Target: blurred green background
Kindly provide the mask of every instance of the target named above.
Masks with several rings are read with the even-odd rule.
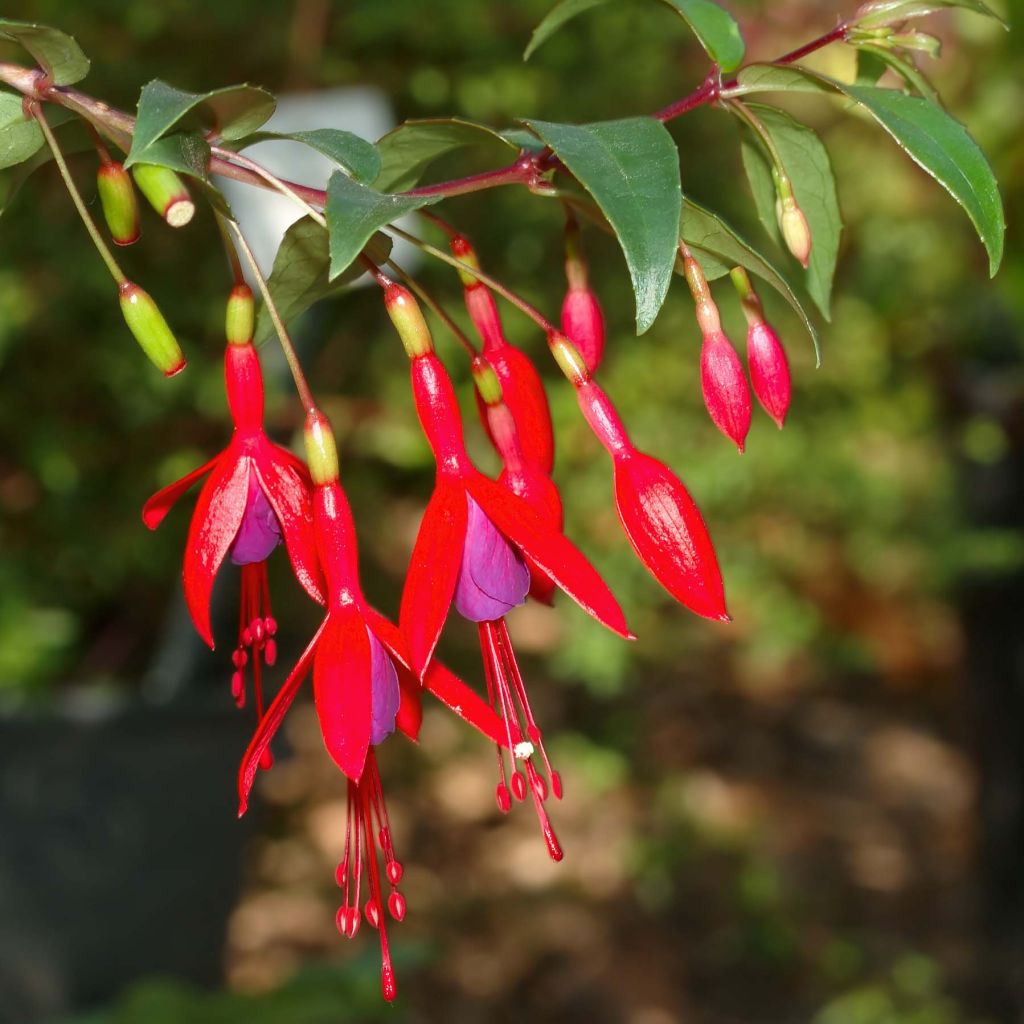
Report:
[[[720,628],[686,615],[654,584],[621,537],[611,500],[609,467],[529,322],[507,312],[508,335],[537,358],[549,380],[568,530],[612,583],[641,641],[625,646],[567,607],[523,609],[511,622],[567,794],[554,819],[568,857],[552,867],[526,808],[502,820],[493,807],[491,751],[430,709],[419,750],[395,740],[381,754],[411,913],[391,934],[400,976],[397,1010],[379,1001],[376,940],[365,928],[353,945],[333,931],[333,867],[343,842],[344,786],[323,752],[310,705],[295,708],[278,765],[263,781],[264,810],[236,860],[232,769],[251,723],[236,718],[223,734],[223,772],[164,772],[177,795],[163,817],[174,835],[198,829],[189,807],[200,787],[224,803],[228,926],[215,919],[216,952],[175,981],[173,958],[118,969],[114,952],[81,986],[58,906],[21,973],[9,965],[0,1021],[54,1020],[86,1009],[99,1022],[533,1021],[730,1024],[943,1024],[1024,1019],[1024,754],[1024,651],[1022,647],[1024,448],[1024,250],[1020,249],[1024,111],[1021,34],[956,11],[931,19],[946,45],[933,73],[949,106],[986,150],[1003,185],[1009,224],[1007,263],[994,283],[964,214],[875,128],[831,102],[802,97],[790,108],[821,131],[833,156],[847,226],[821,369],[787,308],[764,296],[795,371],[794,407],[781,434],[759,410],[742,458],[703,414],[692,302],[677,284],[651,333],[634,338],[627,274],[614,242],[587,233],[592,271],[610,326],[603,380],[639,444],[674,466],[701,505],[720,553],[734,624]],[[51,166],[33,177],[0,222],[0,690],[3,778],[23,778],[13,751],[71,750],[62,779],[95,767],[92,748],[47,732],[45,744],[16,742],[38,728],[117,731],[133,715],[196,706],[227,719],[229,671],[182,628],[178,578],[188,510],[178,508],[155,536],[137,516],[146,496],[219,450],[226,436],[220,357],[226,269],[209,213],[178,233],[148,215],[142,240],[122,261],[168,312],[191,358],[188,371],[168,383],[136,355],[105,275]],[[549,0],[304,0],[277,4],[13,0],[4,16],[48,22],[75,35],[94,63],[86,89],[126,109],[154,76],[195,91],[247,80],[280,92],[363,84],[381,88],[401,118],[458,114],[504,126],[519,117],[586,121],[656,109],[700,82],[705,63],[683,24],[658,5],[617,2],[581,18],[524,64],[519,54]],[[433,468],[408,398],[406,362],[370,289],[319,306],[299,328],[312,381],[340,435],[344,478],[358,520],[367,591],[392,613]],[[559,207],[515,188],[446,202],[445,214],[475,240],[485,266],[551,314],[563,293]],[[741,173],[736,127],[721,112],[701,110],[674,125],[686,190],[768,250]],[[752,56],[771,57],[828,29],[846,4],[734,2]],[[175,869],[178,898],[129,932],[138,950],[174,931],[220,835],[210,832]],[[305,644],[317,612],[276,565],[282,665]],[[49,813],[117,823],[99,772],[96,787],[54,802],[42,767],[37,798]],[[81,848],[72,827],[60,848],[78,867],[76,898],[106,892],[104,844]],[[92,953],[99,957],[127,907],[121,881],[92,908]],[[462,388],[474,452],[488,471],[497,467],[471,416],[467,367],[451,339],[438,330],[440,348]],[[268,421],[280,439],[293,438],[301,413],[280,373],[268,396]],[[473,632],[449,627],[442,653],[471,680],[480,681]],[[459,288],[443,265],[425,265],[419,277],[461,317]],[[20,941],[9,877],[0,888],[0,952]],[[141,742],[128,765],[144,793],[155,762]],[[484,168],[465,155],[431,170],[436,179]],[[162,867],[136,863],[144,894],[162,888]],[[850,51],[824,52],[818,66],[849,75]],[[743,319],[724,287],[715,288],[737,341]],[[73,160],[89,200],[94,169],[88,156]]]

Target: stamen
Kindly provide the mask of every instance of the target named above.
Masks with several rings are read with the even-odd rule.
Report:
[[[504,723],[507,746],[512,766],[510,786],[506,784],[504,748],[498,746],[499,783],[496,792],[499,809],[506,814],[510,808],[512,796],[518,801],[525,800],[527,793],[531,793],[549,854],[554,861],[562,860],[563,853],[544,806],[549,790],[559,799],[563,796],[560,775],[553,770],[543,744],[541,732],[532,713],[504,619],[479,623],[479,629],[489,701]],[[548,778],[539,772],[533,757],[539,749]],[[522,762],[523,770],[516,768],[516,761]]]
[[[257,718],[261,719],[264,712],[264,703],[262,683],[262,666],[272,666],[276,660],[276,640],[277,624],[271,613],[269,589],[265,561],[241,565],[241,590],[239,620],[239,643],[232,655],[234,670],[231,677],[231,692],[238,708],[244,707],[246,700],[246,667],[251,666]],[[273,761],[269,748],[261,757],[260,766],[265,769],[271,768]]]
[[[384,915],[378,849],[385,860],[384,875],[392,889],[386,901],[389,913],[395,921],[402,922],[407,909],[406,900],[396,887],[403,876],[402,864],[395,858],[390,826],[374,752],[371,747],[360,783],[348,782],[347,818],[344,856],[336,871],[336,882],[343,892],[343,902],[336,915],[338,931],[349,938],[354,937],[360,924],[359,892],[364,863],[369,895],[362,912],[368,924],[378,930],[382,960],[382,988],[385,1000],[394,1000],[396,987],[389,949]]]

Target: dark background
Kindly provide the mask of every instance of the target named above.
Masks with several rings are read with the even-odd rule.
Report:
[[[529,810],[498,819],[489,749],[430,709],[420,750],[394,740],[381,753],[411,913],[392,933],[401,995],[394,1009],[379,1000],[377,944],[366,928],[352,945],[335,933],[333,871],[344,834],[344,785],[324,753],[310,704],[295,707],[260,809],[243,825],[234,821],[233,772],[252,720],[232,713],[224,658],[205,654],[181,617],[178,576],[188,510],[178,508],[153,536],[137,514],[149,493],[209,457],[226,439],[220,365],[222,304],[228,281],[210,214],[174,233],[146,214],[143,243],[122,255],[128,271],[162,303],[190,355],[189,372],[166,383],[133,350],[108,283],[52,167],[33,177],[0,224],[0,1021],[60,1020],[89,1010],[89,1022],[577,1021],[640,1024],[943,1024],[1024,1019],[1024,815],[1022,811],[1022,348],[1024,253],[1020,247],[1024,103],[1020,35],[960,12],[931,19],[946,45],[933,77],[992,160],[1007,200],[1009,256],[995,283],[964,214],[875,128],[829,101],[803,98],[791,108],[821,131],[833,155],[847,225],[821,370],[790,313],[768,296],[769,313],[788,345],[796,386],[790,422],[780,434],[760,412],[741,458],[702,413],[692,303],[677,285],[652,332],[635,339],[625,266],[613,242],[587,235],[593,275],[611,325],[603,379],[639,443],[678,469],[708,518],[724,568],[734,624],[714,627],[676,608],[633,559],[614,520],[608,468],[530,324],[508,312],[507,330],[549,374],[569,530],[612,583],[641,642],[625,646],[567,607],[522,610],[511,620],[567,796],[555,819],[568,857],[558,868],[547,861]],[[581,18],[523,65],[519,55],[548,1],[429,0],[83,4],[8,2],[4,16],[49,22],[75,35],[94,62],[86,89],[127,109],[154,76],[195,91],[247,80],[279,92],[364,83],[382,88],[401,117],[459,114],[504,126],[518,116],[584,121],[655,110],[701,81],[705,62],[682,24],[658,5],[615,3]],[[357,516],[367,589],[392,613],[432,470],[408,400],[405,360],[371,290],[319,306],[300,328],[312,381],[340,436],[344,479]],[[552,314],[563,292],[558,209],[517,189],[449,201],[445,213],[474,238],[486,266]],[[741,173],[735,125],[705,109],[676,124],[685,189],[766,247]],[[771,57],[829,28],[845,5],[792,1],[736,4],[752,56]],[[317,612],[275,565],[283,665],[306,642]],[[294,437],[301,412],[280,374],[268,397],[268,422],[279,438]],[[449,629],[443,654],[472,680],[480,677],[470,630]],[[421,278],[458,313],[459,291],[443,266],[424,267]],[[464,386],[469,375],[454,344],[439,332],[440,351]],[[469,156],[435,168],[438,178],[483,168]],[[849,74],[849,52],[837,47],[818,66]],[[735,302],[717,287],[729,329],[743,337]],[[91,158],[73,162],[93,202]],[[470,439],[485,468],[496,468],[477,430]],[[230,624],[236,583],[220,594]]]

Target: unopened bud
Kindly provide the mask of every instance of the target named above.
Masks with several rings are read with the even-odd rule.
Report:
[[[135,193],[131,178],[121,163],[114,161],[100,165],[97,175],[97,187],[104,216],[113,241],[118,245],[125,246],[134,243],[140,236],[139,212]]]
[[[766,323],[762,321],[750,324],[747,337],[747,358],[753,390],[764,409],[782,429],[789,406],[791,395],[791,381],[787,358],[783,346],[773,329]]]
[[[245,283],[235,285],[230,294],[226,310],[226,336],[228,343],[236,345],[244,345],[252,342],[254,327],[254,298],[251,290]]]
[[[388,314],[398,331],[404,347],[410,360],[427,355],[433,351],[432,337],[419,306],[412,294],[405,288],[400,285],[392,283],[385,288],[385,303]]]
[[[704,401],[711,418],[721,431],[734,442],[742,454],[751,421],[752,410],[749,390],[739,356],[723,332],[719,331],[712,334],[705,335],[701,355],[701,376]]]
[[[329,421],[320,411],[315,409],[307,415],[304,431],[304,440],[309,471],[314,484],[320,486],[338,481],[340,475],[337,449]]]
[[[171,169],[157,165],[145,164],[135,164],[132,169],[132,173],[140,190],[155,210],[172,227],[183,227],[191,221],[195,212],[195,206],[187,187],[181,177]]]
[[[602,359],[605,340],[605,328],[602,310],[595,293],[585,284],[582,288],[570,287],[566,293],[561,312],[561,324],[563,332],[571,338],[582,355],[591,374],[596,371]]]
[[[563,334],[551,330],[548,335],[548,345],[555,359],[566,378],[577,388],[586,383],[590,378],[590,372],[583,357],[572,341]]]
[[[473,361],[472,368],[472,374],[476,388],[485,405],[492,406],[502,402],[502,391],[500,382],[494,370],[486,360],[477,356]]]
[[[781,232],[788,248],[791,253],[806,270],[808,266],[812,243],[811,233],[805,215],[791,194],[777,203],[777,213]]]
[[[145,290],[130,281],[124,281],[119,287],[119,302],[125,322],[149,359],[167,377],[173,376],[185,368],[186,360],[175,337],[155,302]]]
[[[702,269],[689,250],[681,246],[684,268],[684,275],[694,300],[696,317],[702,334],[706,336],[720,332],[721,326],[718,308],[712,297],[710,286]]]
[[[463,236],[457,235],[450,240],[450,249],[454,257],[462,263],[479,270],[480,266],[477,254],[468,240]],[[456,268],[461,281],[465,288],[470,288],[478,284],[479,280],[476,276],[461,268]]]

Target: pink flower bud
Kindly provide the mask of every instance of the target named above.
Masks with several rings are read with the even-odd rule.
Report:
[[[744,449],[745,439],[750,426],[752,413],[749,389],[738,354],[721,331],[705,335],[701,355],[701,374],[703,395],[708,412],[719,429],[736,444],[741,453]]]
[[[602,359],[605,339],[605,330],[603,314],[595,293],[587,286],[581,288],[570,287],[566,293],[561,312],[561,324],[563,333],[571,339],[581,354],[591,374],[596,371]]]
[[[751,324],[748,330],[747,341],[747,354],[750,377],[754,392],[763,407],[781,428],[784,422],[791,398],[791,381],[787,358],[779,338],[766,322]]]

